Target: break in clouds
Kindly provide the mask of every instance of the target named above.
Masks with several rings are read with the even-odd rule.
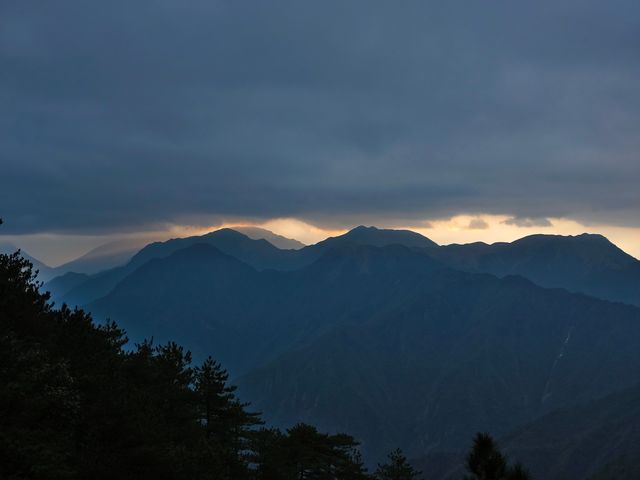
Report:
[[[8,220],[4,233],[112,231],[199,219],[295,217],[323,225],[357,222],[358,218],[436,219],[461,213],[503,214],[512,217],[512,225],[542,225],[547,217],[567,217],[579,220],[640,227],[640,5],[637,1],[447,2],[297,2],[168,1],[128,2],[29,2],[4,1],[0,7],[0,163],[0,214]]]

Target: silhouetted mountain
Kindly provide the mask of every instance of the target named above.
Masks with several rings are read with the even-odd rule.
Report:
[[[364,440],[365,449],[375,456],[399,444],[412,455],[438,449],[462,448],[472,432],[486,429],[501,435],[553,409],[593,399],[640,381],[640,309],[562,291],[541,288],[522,278],[463,273],[445,268],[428,256],[398,245],[380,248],[345,243],[326,250],[316,262],[295,271],[258,270],[208,245],[197,245],[148,262],[124,279],[109,295],[89,307],[100,317],[109,316],[121,322],[136,340],[147,334],[161,340],[173,337],[198,353],[211,350],[237,374],[264,365],[240,380],[243,394],[280,425],[310,420],[328,430],[346,429]]]
[[[534,477],[555,480],[585,478],[603,478],[619,480],[634,480],[640,477],[640,386],[636,386],[582,406],[554,412],[506,437],[502,442],[507,452],[526,463],[530,468]]]
[[[272,268],[277,269],[286,268],[291,261],[290,252],[280,250],[264,239],[253,240],[246,235],[231,229],[225,228],[199,236],[173,239],[165,242],[157,242],[147,245],[132,258],[131,262],[132,266],[138,266],[153,258],[164,258],[172,253],[196,244],[204,244],[211,245],[223,252],[233,256],[259,270]]]
[[[436,243],[420,234],[409,230],[379,229],[375,227],[358,226],[345,234],[337,237],[332,237],[318,244],[320,245],[333,246],[340,243],[350,243],[380,247],[397,244],[412,248],[417,248],[438,247]]]
[[[635,480],[640,478],[640,402],[640,386],[637,385],[588,403],[554,411],[504,437],[500,442],[508,456],[522,462],[528,466],[534,478],[543,478],[547,480],[571,480],[575,479],[598,480]],[[455,453],[430,455],[414,462],[426,471],[430,472],[430,480],[456,480],[462,477],[464,469],[464,451]]]
[[[635,480],[640,478],[640,456],[640,386],[635,386],[588,403],[554,411],[504,437],[500,442],[508,456],[526,464],[535,478],[550,480],[581,479],[598,480]],[[422,470],[430,472],[430,480],[457,480],[463,476],[465,451],[455,453],[430,455],[415,462]]]
[[[625,253],[602,236],[585,234],[577,236],[533,235],[511,243],[451,245],[439,247],[426,237],[411,231],[389,230],[360,226],[342,235],[296,250],[280,250],[265,240],[253,240],[231,229],[222,229],[205,235],[152,243],[136,254],[127,265],[97,273],[67,293],[63,300],[72,305],[84,305],[109,293],[120,280],[150,259],[166,257],[173,252],[197,243],[210,244],[259,270],[268,269],[287,271],[301,268],[314,262],[330,249],[345,244],[380,246],[396,244],[419,250],[453,268],[465,271],[489,273],[499,276],[517,274],[525,277],[542,286],[566,288],[571,291],[585,293],[605,299],[640,305],[640,261]],[[52,269],[34,260],[41,270],[40,278],[46,281],[58,272],[71,269],[69,265]]]
[[[92,276],[85,282],[68,292],[62,300],[71,305],[85,305],[109,293],[125,277],[150,260],[158,258],[164,258],[179,250],[198,244],[210,245],[251,265],[258,269],[273,268],[287,268],[291,265],[295,265],[296,258],[291,256],[292,251],[280,250],[265,240],[253,240],[245,235],[230,229],[223,229],[200,236],[174,239],[164,242],[157,242],[147,245],[141,250],[124,266],[105,271]]]
[[[293,249],[298,250],[305,247],[305,244],[297,240],[282,236],[263,228],[248,226],[243,227],[234,227],[233,229],[248,236],[250,238],[256,240],[263,239],[280,249]]]
[[[137,268],[153,258],[164,258],[176,251],[199,243],[211,245],[223,252],[233,256],[259,270],[270,269],[285,271],[299,269],[314,262],[329,249],[342,245],[352,244],[381,246],[396,244],[408,246],[425,246],[436,245],[428,239],[414,232],[390,230],[380,230],[373,227],[358,227],[344,235],[330,238],[317,244],[305,247],[299,250],[280,250],[264,239],[254,240],[232,229],[222,229],[200,236],[174,239],[164,242],[156,242],[148,245],[135,255],[127,265],[98,273],[90,277],[87,281],[68,292],[62,300],[71,305],[85,305],[107,294],[123,279]]]
[[[109,317],[122,320],[130,338],[137,342],[152,335],[156,341],[163,342],[170,338],[185,342],[195,354],[200,356],[215,350],[219,358],[241,360],[240,353],[233,350],[238,344],[255,342],[251,326],[251,321],[256,321],[253,310],[259,275],[258,271],[210,245],[197,244],[175,252],[166,257],[152,259],[123,280],[108,296],[90,305],[90,310],[96,312],[98,317]]]
[[[346,245],[327,252],[319,262],[293,272],[259,271],[209,245],[198,244],[174,253],[168,257],[150,261],[125,278],[109,295],[89,306],[98,318],[110,317],[119,320],[134,339],[141,340],[141,335],[152,335],[158,339],[174,338],[188,345],[196,354],[214,349],[217,356],[235,372],[244,371],[293,347],[302,345],[339,324],[358,321],[405,291],[417,275],[424,276],[440,265],[428,257],[413,254],[403,247],[393,246],[382,249]]]
[[[502,280],[486,275],[468,275],[447,271],[439,271],[427,278],[414,278],[410,287],[403,286],[403,295],[384,295],[390,302],[378,305],[373,315],[365,317],[356,325],[343,325],[314,340],[310,346],[291,352],[238,380],[242,393],[260,409],[270,412],[268,419],[278,424],[289,424],[297,420],[312,421],[329,430],[347,428],[363,439],[365,450],[374,456],[398,444],[412,455],[438,449],[463,448],[470,431],[489,431],[502,434],[553,409],[602,396],[640,380],[640,309],[555,290],[540,288],[521,278],[509,277]]]
[[[83,283],[89,279],[88,275],[82,273],[68,272],[63,275],[57,276],[44,284],[43,291],[48,291],[51,295],[51,299],[57,303],[70,291]]]
[[[139,249],[144,246],[144,242],[138,239],[120,240],[104,244],[97,247],[76,259],[59,266],[55,270],[60,274],[71,272],[87,274],[94,274],[99,272],[126,264]]]
[[[453,268],[473,272],[484,272],[502,276],[515,274],[524,276],[542,286],[565,288],[572,291],[585,293],[606,299],[640,305],[640,261],[625,253],[601,235],[583,234],[576,236],[542,235],[532,235],[510,243],[451,245],[429,250],[428,254],[434,256]]]

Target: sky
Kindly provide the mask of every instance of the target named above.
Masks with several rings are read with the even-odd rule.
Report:
[[[640,2],[633,0],[495,1],[281,1],[153,0],[94,2],[83,0],[2,0],[0,9],[0,215],[4,220],[0,241],[16,243],[53,265],[68,260],[105,241],[126,237],[165,239],[228,225],[263,225],[310,243],[360,224],[412,228],[441,243],[510,240],[532,233],[576,234],[583,231],[603,233],[628,252],[640,258]]]

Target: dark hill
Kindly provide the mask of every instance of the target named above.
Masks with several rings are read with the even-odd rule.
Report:
[[[301,346],[337,325],[358,322],[374,313],[377,309],[403,295],[419,274],[422,278],[441,266],[429,257],[413,254],[404,247],[392,246],[383,248],[349,245],[329,250],[315,263],[293,272],[259,271],[211,246],[200,244],[174,253],[168,257],[150,261],[121,281],[109,295],[91,304],[89,308],[97,317],[118,319],[136,341],[141,340],[141,335],[152,335],[159,339],[174,338],[186,344],[197,353],[213,350],[235,372],[243,371],[296,346]]]
[[[49,281],[44,284],[44,290],[50,292],[52,299],[57,302],[58,299],[62,298],[70,291],[86,282],[90,278],[87,274],[72,272],[68,272],[58,276]]]
[[[319,243],[327,245],[334,245],[340,243],[350,243],[380,247],[397,244],[412,248],[429,248],[438,246],[436,243],[420,234],[409,230],[379,229],[372,226],[359,226],[354,228],[345,234],[337,237],[332,237]]]
[[[501,435],[556,408],[593,399],[640,381],[640,309],[555,290],[542,289],[516,276],[501,280],[488,275],[466,275],[441,269],[427,278],[414,277],[367,316],[362,316],[358,325],[340,325],[304,348],[289,353],[239,380],[242,393],[259,408],[270,412],[270,420],[285,425],[300,420],[313,421],[330,430],[350,429],[363,439],[366,451],[375,455],[399,445],[412,455],[467,446],[469,432],[488,430]]]
[[[527,465],[533,477],[548,480],[586,479],[591,480],[635,480],[640,478],[640,397],[640,386],[637,385],[600,399],[566,409],[556,410],[504,437],[500,442],[508,456]],[[415,462],[422,469],[431,473],[430,478],[434,480],[457,480],[463,476],[464,452],[446,454],[433,454]]]
[[[258,269],[271,268],[287,268],[294,260],[287,251],[278,249],[265,240],[253,240],[245,235],[230,229],[223,229],[204,235],[177,239],[149,244],[137,253],[125,266],[112,269],[93,275],[86,281],[69,291],[62,299],[70,305],[85,305],[108,294],[120,281],[150,260],[160,258],[165,258],[177,251],[199,244],[206,244],[247,263]]]
[[[605,478],[612,480],[634,480],[639,478],[640,468],[640,386],[636,386],[582,406],[554,412],[506,437],[503,442],[506,450],[513,456],[529,465],[535,478],[554,480],[574,478]]]
[[[408,246],[431,246],[436,244],[416,233],[407,231],[381,230],[371,227],[358,227],[344,235],[328,239],[315,245],[308,246],[298,250],[280,250],[264,239],[254,240],[243,234],[231,229],[222,229],[201,236],[173,239],[168,241],[149,244],[132,257],[127,265],[95,274],[66,293],[61,300],[71,305],[85,305],[108,294],[122,279],[149,260],[156,258],[165,258],[174,252],[196,244],[207,244],[215,247],[226,254],[231,255],[259,270],[270,269],[284,271],[295,270],[311,264],[323,255],[327,250],[343,245],[369,245],[380,246],[396,244]]]
[[[197,245],[148,262],[121,282],[108,296],[90,306],[92,311],[118,320],[137,339],[141,335],[178,339],[196,352],[213,351],[236,374],[258,368],[241,379],[242,392],[279,425],[309,419],[327,429],[351,430],[364,440],[366,450],[376,456],[399,444],[412,455],[465,446],[471,433],[485,429],[501,435],[554,409],[594,399],[640,381],[640,309],[557,290],[543,289],[520,277],[465,273],[449,269],[425,255],[398,245],[379,248],[347,243],[325,251],[316,262],[292,272],[260,271],[208,245]]]
[[[490,245],[482,243],[444,246],[427,252],[453,268],[473,272],[484,272],[502,276],[516,274],[530,279],[541,286],[565,288],[572,291],[585,293],[605,299],[640,305],[640,261],[624,252],[601,235],[584,234],[579,236],[534,235],[509,243],[498,243]]]

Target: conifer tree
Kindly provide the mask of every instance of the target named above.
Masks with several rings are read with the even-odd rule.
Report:
[[[407,459],[399,448],[389,453],[387,463],[383,464],[379,464],[374,474],[375,480],[412,480],[417,478],[422,473],[415,470],[411,464],[407,460]]]
[[[194,389],[197,400],[198,419],[205,430],[206,437],[220,457],[230,478],[239,478],[246,473],[246,458],[248,454],[250,435],[251,430],[262,423],[258,414],[246,411],[247,404],[241,403],[235,396],[236,387],[228,385],[228,372],[209,356],[200,367],[195,369],[194,384]]]
[[[472,448],[467,456],[466,463],[467,471],[472,475],[465,478],[468,480],[529,480],[530,476],[523,466],[519,464],[509,467],[505,456],[499,450],[493,438],[487,433],[477,433],[474,439]]]

